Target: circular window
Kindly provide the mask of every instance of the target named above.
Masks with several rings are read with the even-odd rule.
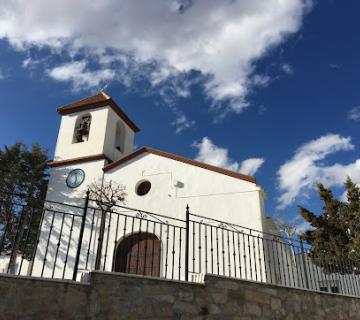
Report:
[[[81,169],[75,169],[71,171],[70,172],[67,177],[66,182],[67,186],[71,188],[76,188],[80,186],[83,182],[85,178],[85,174],[83,170]]]
[[[151,184],[150,181],[146,180],[139,182],[136,187],[136,191],[137,195],[141,196],[145,195],[149,192],[151,188]]]

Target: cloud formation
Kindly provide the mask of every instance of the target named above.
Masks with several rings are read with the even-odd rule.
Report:
[[[256,75],[254,69],[254,62],[266,54],[268,50],[286,40],[287,35],[297,32],[301,26],[303,16],[310,6],[310,0],[171,0],[136,1],[132,0],[95,0],[90,2],[86,0],[77,0],[75,6],[73,0],[62,0],[54,5],[51,1],[35,0],[30,1],[22,0],[14,1],[0,0],[0,39],[7,39],[12,46],[19,50],[49,48],[52,53],[64,57],[66,53],[70,61],[65,65],[55,66],[47,73],[54,79],[61,81],[71,81],[76,88],[94,87],[113,78],[126,84],[134,77],[146,78],[154,86],[158,86],[172,79],[185,76],[196,70],[204,78],[203,85],[204,92],[216,106],[225,104],[228,110],[240,112],[249,105],[246,95],[255,87],[265,85],[270,81],[266,75]],[[87,65],[83,61],[77,62],[73,60],[79,57],[92,63]],[[71,68],[82,75],[70,74]],[[184,94],[184,90],[175,90],[176,93]],[[89,67],[95,65],[95,71]]]
[[[360,121],[360,106],[357,106],[355,107],[350,110],[349,109],[348,115],[348,119],[358,122]]]
[[[189,120],[184,113],[179,113],[175,121],[174,121],[170,124],[176,128],[175,132],[178,134],[179,134],[185,130],[195,125],[195,121],[193,120]]]
[[[67,63],[54,68],[48,71],[49,76],[54,79],[60,81],[71,81],[75,84],[75,89],[80,89],[84,87],[97,87],[105,81],[108,81],[115,78],[115,71],[108,68],[99,70],[91,71],[87,69],[87,61],[77,61],[75,62]]]
[[[325,165],[324,161],[327,157],[340,151],[352,151],[355,147],[351,142],[351,138],[342,136],[337,134],[328,134],[306,143],[296,150],[292,158],[284,163],[279,169],[277,173],[277,178],[279,190],[282,194],[278,199],[278,208],[283,209],[292,204],[297,200],[308,196],[315,189],[316,183],[321,182],[328,187],[334,187],[342,186],[347,176],[350,176],[355,182],[360,183],[360,159],[348,164],[341,164],[337,163],[330,165]]]
[[[252,158],[239,162],[232,160],[228,155],[228,150],[224,148],[216,146],[208,137],[204,137],[201,142],[194,142],[193,146],[199,150],[195,158],[196,160],[216,166],[249,175],[254,175],[262,165],[265,160],[261,158]]]
[[[245,174],[250,175],[254,175],[263,164],[266,161],[262,158],[252,158],[242,161],[241,165],[238,171]]]

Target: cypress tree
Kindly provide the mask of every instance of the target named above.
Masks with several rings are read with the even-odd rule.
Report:
[[[311,245],[310,256],[315,264],[322,267],[326,272],[356,273],[360,273],[360,231],[359,227],[360,217],[360,188],[348,178],[345,183],[347,201],[342,201],[334,197],[332,191],[319,182],[318,186],[319,196],[323,203],[322,210],[318,215],[303,207],[300,207],[300,213],[305,220],[312,226],[312,229],[305,232],[301,237]]]

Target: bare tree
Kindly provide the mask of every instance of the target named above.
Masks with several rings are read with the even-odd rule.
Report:
[[[274,218],[275,225],[276,225],[282,235],[282,237],[289,245],[290,250],[294,266],[296,263],[295,252],[294,245],[294,239],[299,233],[297,225],[297,222],[298,218],[293,219],[292,221],[288,221],[283,217],[278,216]]]
[[[95,201],[98,206],[101,210],[101,219],[100,224],[99,235],[98,248],[96,256],[95,267],[96,270],[100,269],[102,247],[103,245],[103,239],[105,231],[106,213],[111,211],[114,206],[119,203],[124,203],[127,195],[125,186],[114,181],[110,180],[101,180],[92,183],[89,187],[90,195],[91,199]]]

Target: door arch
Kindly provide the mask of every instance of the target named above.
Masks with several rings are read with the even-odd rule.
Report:
[[[154,234],[148,233],[137,233],[126,237],[119,243],[115,255],[115,262],[114,271],[119,272],[149,276],[160,277],[160,260],[161,242]]]

